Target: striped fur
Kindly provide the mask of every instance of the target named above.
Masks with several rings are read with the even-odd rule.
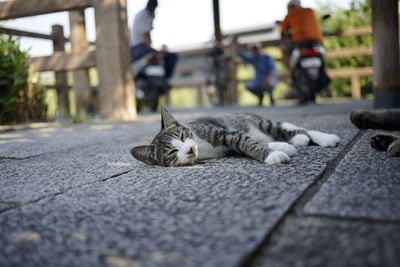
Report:
[[[234,155],[246,156],[270,164],[287,163],[292,155],[296,154],[295,146],[305,146],[311,143],[329,147],[336,146],[339,142],[339,136],[308,130],[289,123],[273,122],[255,114],[231,114],[218,117],[210,117],[200,118],[185,124],[180,123],[163,107],[161,112],[162,120],[161,130],[156,136],[150,145],[136,147],[131,150],[131,154],[137,159],[149,164],[154,164],[166,166],[175,166],[193,164],[196,160]]]

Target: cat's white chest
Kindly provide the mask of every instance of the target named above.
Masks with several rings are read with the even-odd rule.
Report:
[[[202,159],[213,158],[218,157],[226,155],[225,154],[229,149],[226,147],[222,146],[218,146],[214,147],[209,143],[199,137],[195,135],[192,137],[197,144],[198,146],[198,159]]]

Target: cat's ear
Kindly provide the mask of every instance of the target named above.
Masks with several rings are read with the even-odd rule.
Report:
[[[169,127],[169,126],[178,124],[177,120],[172,116],[164,106],[161,106],[161,129],[164,129]]]
[[[153,145],[144,145],[140,146],[137,146],[131,149],[131,155],[136,159],[143,162],[148,164],[153,165],[157,163],[156,154],[156,147]]]

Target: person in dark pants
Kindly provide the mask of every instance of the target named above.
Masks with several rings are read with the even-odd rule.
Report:
[[[255,70],[255,77],[251,81],[246,84],[246,88],[251,92],[256,95],[259,99],[259,106],[262,106],[263,97],[265,92],[268,92],[270,99],[271,106],[273,106],[275,103],[273,96],[273,90],[276,85],[278,81],[276,68],[275,65],[275,60],[270,56],[266,54],[261,51],[261,45],[257,44],[251,45],[251,52],[240,52],[238,55],[246,62],[251,63]]]
[[[155,17],[155,11],[158,5],[158,0],[149,0],[145,8],[136,14],[133,24],[132,30],[131,49],[133,61],[134,61],[149,53],[149,52],[156,51],[152,46],[151,35],[151,31],[153,28],[153,21]],[[164,48],[161,52],[164,58],[164,63],[165,73],[167,80],[172,77],[176,63],[178,58],[177,54],[166,51]]]

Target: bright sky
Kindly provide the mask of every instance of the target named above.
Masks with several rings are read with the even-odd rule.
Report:
[[[159,0],[159,5],[156,11],[156,15],[152,36],[155,47],[165,44],[173,48],[191,45],[206,42],[211,40],[213,36],[213,27],[212,0]],[[220,15],[222,31],[237,29],[271,23],[279,19],[283,19],[286,13],[286,5],[287,1],[265,0],[220,0]],[[69,36],[69,25],[67,12],[61,12],[46,15],[24,18],[3,22],[3,26],[24,30],[45,33],[51,33],[51,25],[55,24],[59,24],[63,25],[66,36]],[[52,53],[52,45],[50,41],[41,41],[37,39],[29,38],[21,38],[21,48],[24,49],[30,48],[30,55],[35,56],[48,55]],[[127,0],[128,6],[128,11],[129,27],[132,27],[133,18],[136,13],[145,7],[147,0]],[[329,2],[344,8],[348,8],[350,0],[302,0],[303,6],[314,8],[318,6],[318,2],[323,3]],[[86,9],[86,18],[88,39],[92,41],[95,40],[95,30],[94,13],[93,9]]]

